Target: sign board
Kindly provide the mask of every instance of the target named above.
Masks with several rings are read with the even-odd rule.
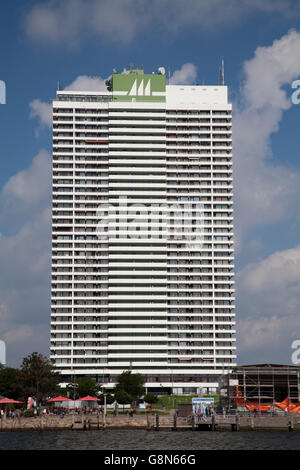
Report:
[[[204,398],[195,397],[193,398],[192,399],[192,404],[193,412],[196,413],[197,413],[199,409],[203,411],[201,412],[205,412],[205,409],[214,405],[214,398],[208,398],[202,397]]]
[[[229,386],[237,386],[239,385],[239,381],[236,379],[230,379],[229,382]]]
[[[126,74],[113,74],[112,79],[112,83],[113,101],[122,101],[161,102],[165,102],[166,92],[166,79],[165,75],[159,74],[144,74],[143,70],[133,70]]]

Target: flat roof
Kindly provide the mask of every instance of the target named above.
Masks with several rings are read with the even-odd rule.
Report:
[[[288,364],[290,365],[278,364],[254,364],[250,365],[244,365],[236,366],[232,367],[231,371],[233,371],[230,373],[236,373],[243,370],[247,371],[254,370],[262,370],[266,371],[266,372],[271,370],[276,371],[292,370],[296,370],[300,371],[300,366],[294,365]]]

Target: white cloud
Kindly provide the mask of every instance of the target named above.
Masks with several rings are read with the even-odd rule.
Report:
[[[47,3],[38,3],[33,6],[25,20],[25,30],[28,36],[32,39],[58,45],[63,42],[73,46],[76,42],[77,33],[81,27],[81,23],[83,19],[84,7],[82,0],[68,0],[63,2],[58,0],[54,0]]]
[[[290,16],[299,14],[299,1],[291,2],[284,0],[227,0],[225,9],[223,0],[189,0],[185,1],[181,0],[156,0],[153,13],[153,16],[163,23],[165,27],[176,32],[180,28],[184,28],[196,26],[206,29],[218,26],[227,25],[232,26],[236,22],[254,13],[278,13],[284,16]]]
[[[294,339],[300,339],[300,245],[295,248],[276,252],[256,263],[251,263],[240,272],[237,277],[238,336],[239,352],[243,356],[250,352],[254,356],[264,357],[263,362],[267,362],[269,357],[277,357],[278,362],[289,361],[291,354],[291,344]]]
[[[16,289],[27,289],[36,286],[41,287],[46,278],[45,273],[48,272],[51,249],[50,239],[51,225],[51,208],[46,206],[35,213],[27,219],[26,223],[22,225],[16,233],[1,237],[0,244],[1,272],[1,288],[7,290],[11,289],[15,292]],[[1,297],[3,302],[5,295]]]
[[[91,77],[84,75],[80,76],[78,76],[72,83],[64,88],[64,91],[70,91],[68,90],[77,91],[107,91],[107,88],[105,84],[106,79],[102,79],[101,77]]]
[[[51,177],[50,156],[43,149],[38,155],[34,157],[29,168],[21,171],[10,178],[0,193],[1,220],[9,234],[2,234],[0,238],[0,338],[6,342],[7,350],[7,365],[19,366],[23,356],[37,350],[48,354],[50,302],[50,268],[51,246]],[[19,225],[12,231],[10,225],[17,222]]]
[[[245,267],[240,275],[242,283],[242,285],[247,287],[249,291],[256,295],[262,292],[265,293],[269,289],[283,289],[287,292],[287,289],[296,288],[296,289],[300,287],[300,246],[295,248],[282,251],[278,251],[272,254],[267,258],[257,263],[252,263]],[[299,290],[299,300],[300,298],[300,288]]]
[[[64,44],[72,46],[80,41],[81,35],[85,37],[87,33],[96,35],[104,40],[125,43],[132,41],[139,33],[144,33],[153,25],[161,31],[176,32],[181,28],[194,27],[209,28],[224,25],[230,25],[254,12],[273,13],[291,17],[299,14],[299,1],[275,0],[227,0],[225,9],[223,0],[154,0],[150,2],[146,0],[91,0],[52,0],[47,2],[35,4],[26,16],[25,23],[25,29],[28,36],[33,39],[59,45]]]
[[[294,351],[292,347],[293,340],[300,340],[300,329],[299,314],[293,315],[289,315],[288,320],[277,315],[270,317],[262,315],[258,318],[252,319],[253,318],[241,319],[238,323],[237,334],[238,364],[255,363],[267,363],[292,364],[292,355]]]
[[[182,65],[182,67],[178,70],[174,71],[174,72],[170,78],[169,84],[172,85],[185,85],[194,84],[196,80],[197,74],[197,68],[194,64],[190,63],[187,63]]]
[[[42,126],[50,127],[52,124],[52,107],[50,103],[41,102],[39,99],[35,99],[29,103],[29,105],[31,109],[30,114],[30,118],[38,118]]]
[[[235,211],[238,239],[242,237],[249,228],[259,225],[270,224],[294,217],[298,210],[299,200],[300,173],[272,162],[272,152],[270,141],[272,134],[278,131],[283,112],[290,108],[291,100],[283,88],[286,85],[290,87],[292,80],[300,75],[300,32],[291,31],[280,39],[275,41],[271,46],[257,48],[253,58],[244,64],[244,80],[241,90],[239,103],[234,105],[233,134],[234,167],[235,195]],[[239,247],[243,246],[239,239]]]
[[[103,0],[99,2],[95,0],[65,0],[63,1],[55,0],[50,2],[37,4],[30,11],[25,20],[25,29],[27,34],[31,39],[43,41],[47,43],[60,45],[63,43],[72,46],[78,42],[81,34],[92,33],[100,36],[104,39],[126,42],[130,41],[134,36],[136,31],[141,29],[142,25],[146,23],[146,17],[142,15],[143,5],[143,1],[138,4],[129,0]]]
[[[49,338],[49,334],[47,334],[47,327],[43,324],[39,324],[38,321],[33,327],[29,326],[25,323],[19,323],[10,328],[3,336],[6,346],[6,352],[7,366],[20,368],[23,358],[36,351],[46,356],[49,356],[50,343]]]
[[[2,212],[2,217],[7,214],[8,211],[22,211],[30,209],[46,202],[49,203],[50,199],[51,183],[51,161],[50,156],[46,150],[41,150],[33,159],[30,167],[12,176],[3,187],[0,194],[0,208]]]

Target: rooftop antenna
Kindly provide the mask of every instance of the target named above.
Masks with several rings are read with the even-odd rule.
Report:
[[[222,57],[222,85],[226,84],[225,83],[225,79],[224,68],[224,60]]]
[[[58,79],[57,86],[57,91],[60,91],[60,83]]]
[[[221,69],[220,67],[219,74],[219,83],[220,85],[224,85],[224,61],[222,57]]]

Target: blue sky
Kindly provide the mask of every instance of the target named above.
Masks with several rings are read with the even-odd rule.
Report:
[[[147,0],[77,0],[27,1],[15,0],[1,4],[0,27],[0,79],[5,81],[7,89],[7,103],[0,106],[0,336],[7,344],[7,365],[19,366],[24,356],[35,350],[48,355],[49,348],[50,232],[51,139],[50,118],[50,104],[55,95],[58,80],[62,88],[76,86],[101,88],[115,66],[120,71],[132,65],[144,67],[146,72],[156,71],[160,65],[170,69],[171,77],[180,76],[182,83],[216,84],[222,57],[225,62],[225,79],[234,111],[234,157],[236,257],[236,278],[238,350],[238,363],[291,363],[292,342],[300,338],[300,183],[299,146],[300,105],[291,104],[292,81],[300,78],[300,1],[274,0]]]

